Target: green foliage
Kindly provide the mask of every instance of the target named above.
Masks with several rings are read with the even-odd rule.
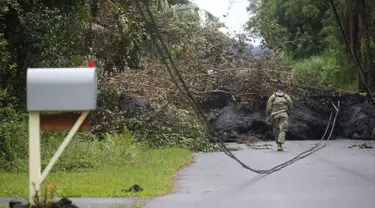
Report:
[[[100,150],[100,143],[94,139],[93,135],[87,132],[78,132],[67,147],[54,166],[52,171],[82,171],[86,169],[91,168],[97,167],[102,163],[105,156]],[[45,168],[63,141],[66,136],[68,132],[66,131],[43,131],[41,135],[42,166],[42,168]]]
[[[102,141],[98,141],[91,133],[83,131],[77,133],[52,169],[52,171],[82,171],[91,168],[99,167],[104,164],[115,164],[127,162],[136,162],[138,154],[145,147],[137,143],[129,132],[126,130],[120,134],[108,135]],[[27,115],[17,113],[11,108],[0,108],[0,171],[21,172],[27,172],[28,168],[28,134]],[[67,134],[67,131],[42,131],[41,136],[42,160],[42,168],[46,167],[48,163]]]
[[[168,0],[168,3],[172,5],[179,4],[188,4],[192,2],[189,0]]]
[[[132,135],[129,130],[125,128],[123,134],[116,133],[111,135],[107,134],[103,141],[100,142],[100,147],[102,150],[104,155],[103,156],[108,158],[106,162],[110,162],[110,164],[119,165],[127,163],[137,163],[140,159],[140,152],[147,150],[147,145],[138,142]]]
[[[74,1],[70,0],[53,1],[45,0],[27,0],[23,1],[9,0],[2,0],[0,6],[0,89],[7,89],[11,95],[17,95],[18,99],[16,103],[19,110],[24,110],[26,101],[25,90],[26,69],[30,67],[83,67],[88,60],[94,60],[97,66],[103,69],[102,73],[107,75],[122,72],[127,69],[139,69],[143,67],[141,63],[144,56],[157,54],[150,50],[150,38],[146,31],[149,26],[140,16],[135,8],[132,0],[118,1],[107,1],[85,0]],[[172,27],[177,28],[183,24],[175,26],[176,21],[199,28],[201,23],[198,15],[199,8],[189,1],[181,0],[168,1],[164,0],[154,0],[149,2],[152,10],[156,13],[156,17],[167,17],[158,25],[170,31]],[[210,16],[212,21],[213,16],[205,11],[206,16]],[[180,32],[176,38],[182,37]]]
[[[293,76],[295,80],[299,84],[303,85],[322,86],[331,85],[335,85],[343,89],[354,90],[356,85],[356,74],[352,72],[350,67],[341,66],[336,60],[335,56],[329,56],[327,53],[326,55],[314,56],[294,63],[293,68]],[[330,55],[334,54],[333,50]]]
[[[216,151],[219,149],[213,142],[209,140],[206,130],[192,114],[193,113],[183,109],[181,109],[171,106],[166,111],[159,113],[153,120],[144,123],[141,127],[135,130],[134,133],[140,141],[144,142],[151,147],[157,148],[166,147],[177,147],[190,149],[192,151],[200,151],[205,152]],[[130,128],[139,123],[139,118],[128,120],[127,124]]]
[[[337,21],[329,2],[320,0],[302,0],[290,1],[284,0],[280,1],[272,0],[258,0],[256,1],[251,1],[248,10],[254,14],[250,19],[248,23],[247,28],[253,35],[264,38],[264,43],[271,49],[280,49],[292,53],[295,61],[299,62],[294,67],[298,81],[306,80],[313,84],[325,82],[349,89],[361,88],[361,84],[355,88],[355,83],[358,83],[358,76],[352,59],[352,55],[346,47],[344,40]],[[373,69],[375,66],[373,59],[374,50],[372,47],[368,52],[364,46],[374,44],[373,36],[375,29],[373,22],[375,21],[375,13],[373,8],[374,0],[358,1],[350,1],[346,0],[340,1],[334,0],[336,7],[350,45],[358,62],[363,70],[366,78],[368,82],[374,79]],[[308,65],[306,67],[302,66],[302,62]],[[365,68],[370,68],[370,72]],[[368,72],[371,76],[366,76]]]
[[[352,63],[348,63],[346,58],[346,54],[341,50],[328,49],[321,55],[325,58],[325,63],[327,66],[325,75],[328,82],[336,85],[343,89],[358,91],[358,74],[354,67]]]
[[[147,83],[140,79],[135,83],[132,77],[120,76],[119,82],[114,79],[102,77],[100,80],[100,91],[98,95],[98,104],[101,108],[92,113],[93,129],[94,133],[98,135],[108,134],[115,135],[118,133],[122,134],[124,128],[128,128],[139,141],[144,143],[153,148],[168,147],[180,147],[187,148],[193,151],[213,151],[217,149],[207,137],[205,133],[205,129],[196,119],[191,111],[184,110],[182,107],[176,107],[171,104],[165,109],[159,109],[156,105],[150,110],[132,118],[125,118],[126,113],[119,107],[120,93],[131,91],[133,87],[128,85],[120,86],[124,83],[134,82],[136,88],[139,89],[139,82]],[[162,92],[155,92],[155,89],[151,89],[152,93],[157,93],[159,97]],[[154,74],[147,74],[149,80]],[[142,95],[146,91],[141,89]],[[140,76],[136,72],[135,76]]]
[[[28,149],[27,132],[28,132],[27,117],[25,114],[18,114],[14,109],[10,108],[0,108],[0,170],[15,171],[27,170],[28,162],[26,161]]]
[[[77,1],[73,2],[68,0],[59,1],[54,3],[40,0],[12,1],[8,0],[1,8],[0,15],[1,22],[0,27],[0,41],[2,49],[0,53],[3,62],[0,69],[0,79],[2,82],[1,88],[6,88],[13,95],[17,95],[18,99],[17,105],[20,109],[24,109],[26,101],[25,91],[26,69],[29,67],[59,67],[69,62],[71,56],[76,55],[80,55],[79,47],[82,39],[82,26],[79,15],[77,15],[76,6],[81,5],[83,1]]]
[[[329,7],[330,6],[323,1],[309,0],[298,0],[292,1],[284,0],[280,1],[276,0],[260,0],[251,2],[248,10],[256,14],[248,21],[248,29],[254,34],[263,37],[269,48],[281,48],[293,52],[294,58],[304,58],[309,56],[318,54],[324,47],[321,41],[324,37],[320,33],[323,27],[321,23],[322,18]]]
[[[328,60],[321,56],[313,56],[313,57],[301,61],[294,64],[293,69],[293,75],[296,81],[300,84],[305,84],[318,86],[321,85],[326,84],[327,80],[326,74],[329,70],[333,70],[337,66],[328,64],[329,60]]]

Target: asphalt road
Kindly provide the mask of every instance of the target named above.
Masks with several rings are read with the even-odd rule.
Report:
[[[235,161],[228,157],[223,153],[202,153],[196,154],[196,162],[177,174],[176,189],[173,193],[162,197],[158,197],[144,202],[146,208],[227,208],[231,207],[274,208],[302,208],[375,208],[375,142],[367,141],[366,143],[372,145],[374,149],[361,149],[357,147],[347,148],[353,144],[360,144],[365,142],[363,141],[336,140],[329,142],[328,146],[317,152],[277,172],[267,176],[260,176],[245,169]],[[256,169],[268,169],[288,160],[305,150],[309,149],[316,142],[310,141],[287,141],[284,152],[278,152],[274,149],[260,150],[255,150],[245,147],[242,151],[232,152],[246,164]],[[71,198],[74,203],[80,207],[110,207],[114,205],[130,205],[144,200],[131,199],[91,198]],[[9,198],[0,198],[0,204],[7,202]]]
[[[231,207],[274,208],[302,208],[375,208],[375,144],[373,149],[348,148],[351,144],[364,142],[360,141],[336,140],[329,143],[327,147],[275,173],[263,177],[242,168],[239,164],[222,153],[197,154],[196,163],[179,173],[176,193],[153,199],[146,203],[146,208],[163,208],[167,207],[190,208],[227,208]],[[259,169],[268,169],[293,157],[299,153],[311,147],[315,142],[310,141],[298,142],[287,141],[284,152],[277,152],[273,150],[257,150],[247,149],[233,153],[247,165]]]

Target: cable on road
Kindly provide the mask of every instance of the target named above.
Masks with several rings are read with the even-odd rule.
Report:
[[[139,12],[142,17],[152,28],[148,27],[151,38],[155,44],[156,48],[162,59],[173,82],[181,93],[187,98],[201,122],[205,126],[208,131],[210,139],[217,143],[222,148],[224,153],[231,158],[238,162],[244,168],[253,172],[260,174],[270,174],[280,170],[297,161],[304,158],[325,147],[327,143],[330,139],[335,125],[337,116],[339,112],[340,106],[340,101],[338,101],[338,105],[332,104],[332,109],[330,117],[324,134],[318,143],[310,149],[305,151],[301,153],[295,157],[283,163],[272,168],[267,170],[263,170],[255,169],[250,167],[245,164],[234,155],[226,146],[221,137],[217,138],[214,132],[210,126],[203,112],[198,105],[185,83],[170,53],[166,44],[163,40],[157,26],[152,13],[146,2],[142,2],[145,8],[145,11],[143,10],[140,0],[135,0],[134,2]],[[172,70],[174,71],[177,76],[179,83],[177,82]],[[330,127],[330,132],[329,136],[325,139],[327,132]],[[145,12],[149,16],[149,21],[145,14]],[[157,39],[160,41],[161,46],[159,46]],[[335,115],[331,124],[333,114]],[[325,141],[323,145],[321,145],[323,141]],[[170,64],[166,61],[169,60]]]

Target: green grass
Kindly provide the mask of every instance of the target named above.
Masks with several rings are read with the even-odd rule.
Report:
[[[73,197],[122,197],[127,196],[147,198],[166,194],[172,190],[174,177],[175,172],[184,167],[191,162],[193,158],[191,152],[187,150],[174,148],[175,149],[165,149],[149,150],[140,154],[141,163],[135,164],[122,164],[115,167],[108,165],[95,169],[90,169],[84,172],[62,172],[50,173],[46,179],[46,183],[52,186],[56,186],[59,192],[56,196]],[[16,196],[23,197],[28,196],[28,173],[12,173],[0,172],[0,196]],[[135,184],[139,184],[143,188],[143,192],[133,193],[120,192],[122,189],[126,189]]]

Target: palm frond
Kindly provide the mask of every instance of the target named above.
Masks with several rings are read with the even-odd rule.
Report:
[[[195,4],[194,3],[189,1],[189,3],[178,4],[170,5],[167,0],[154,0],[154,5],[157,5],[158,11],[164,13],[172,13],[176,18],[180,18],[183,15],[188,15],[193,18],[196,19],[205,19],[212,22],[212,21],[216,21],[219,19],[216,17],[211,13],[206,10],[200,8]]]

